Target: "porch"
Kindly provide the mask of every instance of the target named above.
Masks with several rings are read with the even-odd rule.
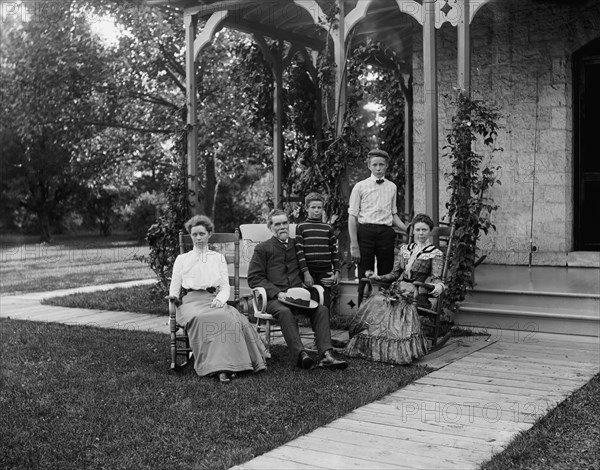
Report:
[[[478,267],[476,273],[476,285],[463,304],[455,320],[457,325],[480,330],[493,331],[495,335],[509,336],[514,339],[535,337],[540,333],[554,335],[572,335],[574,340],[580,341],[591,340],[597,342],[600,336],[600,268],[556,267],[534,266],[530,269],[526,266],[495,265],[483,264]],[[351,316],[357,311],[357,281],[345,279],[340,282],[340,295],[337,301],[338,315]],[[242,264],[240,278],[242,295],[249,293],[247,282],[247,265]]]

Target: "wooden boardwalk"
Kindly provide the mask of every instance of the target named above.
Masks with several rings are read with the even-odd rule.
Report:
[[[135,285],[152,283],[156,280],[150,280],[77,288],[58,291],[6,296],[0,296],[0,317],[22,320],[58,322],[59,323],[107,328],[124,329],[168,333],[168,317],[164,316],[126,312],[59,307],[39,304],[42,299],[75,293],[110,289],[118,287],[129,287]],[[165,302],[165,312],[169,311]]]
[[[437,369],[421,379],[375,402],[359,408],[325,426],[234,468],[238,470],[257,469],[459,469],[477,468],[493,454],[501,451],[519,432],[529,429],[533,423],[600,371],[600,352],[597,339],[551,335],[525,336],[519,339],[512,331],[503,337],[497,332],[488,343],[481,337],[466,337],[423,359],[423,363]],[[40,305],[39,300],[55,293],[40,293],[0,297],[0,316],[23,320],[46,321],[102,327],[168,333],[167,320],[164,316],[65,308]]]
[[[533,338],[532,343],[513,343],[501,339],[439,369],[378,401],[359,408],[325,426],[234,468],[239,469],[473,469],[502,449],[520,432],[529,429],[535,421],[598,373],[600,361],[598,344],[548,338]]]

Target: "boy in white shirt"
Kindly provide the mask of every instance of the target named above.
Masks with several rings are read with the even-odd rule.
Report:
[[[387,152],[377,149],[372,149],[368,155],[368,166],[371,171],[370,177],[357,183],[351,192],[348,210],[349,214],[348,225],[350,240],[350,246],[352,261],[358,264],[358,275],[359,281],[358,294],[358,306],[362,302],[364,287],[364,282],[360,281],[364,277],[367,270],[373,270],[376,258],[378,275],[387,274],[392,270],[394,261],[395,232],[391,225],[395,225],[406,232],[406,226],[397,214],[397,188],[395,184],[385,178],[385,173],[389,165],[389,156]]]

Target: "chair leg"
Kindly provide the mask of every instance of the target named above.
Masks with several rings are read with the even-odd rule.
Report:
[[[266,354],[266,358],[271,358],[270,349],[270,326],[268,321],[265,321],[265,325],[261,327],[261,321],[258,317],[256,320],[256,331],[263,344],[265,348]]]
[[[175,370],[177,367],[177,345],[176,332],[174,328],[175,327],[171,327],[170,337],[170,341],[171,363],[171,367],[170,365],[171,370]]]
[[[265,329],[265,339],[267,352],[270,352],[271,340],[271,324],[269,320],[266,320]]]
[[[189,336],[188,335],[185,339],[185,348],[190,351],[187,354],[187,356],[185,364],[187,365],[193,358],[193,353],[191,350],[189,338]]]

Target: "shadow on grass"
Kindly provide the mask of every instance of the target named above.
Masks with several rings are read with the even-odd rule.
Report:
[[[227,385],[221,385],[213,378],[199,378],[191,368],[177,375],[168,371],[168,341],[166,335],[9,320],[1,320],[2,393],[0,399],[3,411],[0,417],[0,460],[5,468],[115,469],[198,468],[224,469],[246,461],[329,422],[359,406],[369,403],[425,375],[426,369],[414,366],[394,366],[351,358],[347,371],[314,370],[309,372],[290,367],[285,347],[274,347],[267,372],[239,377]]]

